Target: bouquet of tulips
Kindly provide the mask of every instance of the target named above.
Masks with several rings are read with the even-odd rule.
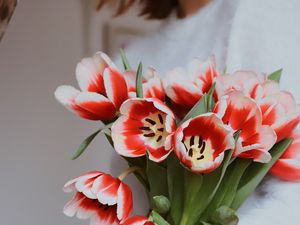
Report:
[[[289,92],[280,90],[279,85],[281,69],[269,75],[258,75],[250,71],[238,71],[232,74],[217,71],[213,58],[203,62],[196,58],[188,64],[186,68],[174,68],[162,76],[153,68],[149,68],[144,74],[141,63],[135,71],[130,65],[123,51],[121,51],[124,68],[122,73],[106,55],[100,51],[90,58],[85,58],[77,64],[76,75],[80,90],[70,86],[59,86],[55,93],[57,100],[80,117],[90,120],[101,121],[103,126],[83,141],[73,158],[77,158],[85,151],[89,144],[99,133],[103,133],[116,152],[128,162],[128,169],[117,177],[100,171],[88,172],[66,183],[63,189],[67,192],[75,192],[73,199],[65,205],[64,212],[67,216],[76,216],[81,219],[90,219],[92,225],[212,225],[235,225],[239,220],[236,211],[256,188],[268,172],[288,181],[300,181],[300,157],[299,134],[295,131],[300,119],[299,109],[293,97]],[[144,187],[148,197],[150,210],[147,215],[139,216],[132,215],[133,202],[131,189],[123,180],[132,172]]]

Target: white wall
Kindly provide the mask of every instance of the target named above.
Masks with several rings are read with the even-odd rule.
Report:
[[[83,138],[93,132],[99,125],[79,118],[67,111],[54,100],[53,92],[57,86],[63,84],[75,84],[74,70],[76,64],[85,54],[86,46],[85,39],[83,35],[84,27],[82,15],[82,1],[76,0],[53,0],[49,1],[33,0],[20,1],[0,46],[0,179],[0,225],[65,225],[88,224],[88,222],[65,217],[62,213],[63,205],[72,197],[62,192],[62,187],[65,182],[77,175],[90,170],[109,170],[111,161],[108,152],[112,150],[103,137],[99,136],[86,153],[79,159],[73,162],[69,159]],[[107,18],[107,16],[98,16],[100,26]],[[121,171],[114,171],[115,176]]]

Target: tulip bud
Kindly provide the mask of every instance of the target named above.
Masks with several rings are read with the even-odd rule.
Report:
[[[170,202],[168,198],[162,195],[158,196],[154,196],[153,199],[153,205],[156,211],[163,214],[168,212],[170,208]]]

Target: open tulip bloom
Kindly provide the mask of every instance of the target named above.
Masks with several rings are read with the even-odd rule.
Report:
[[[141,65],[135,70],[131,68],[124,53],[122,52],[124,72],[117,68],[106,54],[99,52],[90,58],[85,58],[77,64],[76,75],[80,90],[66,85],[58,87],[55,93],[55,98],[67,108],[84,119],[101,121],[104,126],[84,140],[72,159],[78,158],[87,148],[89,144],[99,134],[103,132],[114,150],[128,163],[128,168],[117,177],[98,171],[86,173],[66,183],[63,191],[75,193],[73,199],[68,202],[64,208],[64,213],[68,216],[76,216],[80,219],[89,219],[91,225],[202,225],[238,224],[239,219],[236,211],[256,188],[268,172],[278,178],[292,182],[300,181],[300,156],[299,131],[295,130],[300,120],[300,111],[291,93],[281,90],[279,84],[281,69],[269,75],[258,75],[250,71],[238,71],[232,74],[225,74],[218,71],[212,58],[204,62],[196,59],[189,63],[186,69],[177,67],[161,77],[154,68],[148,68],[144,74]],[[131,189],[123,180],[132,172],[147,192],[150,210],[148,215],[136,215],[132,214],[133,202]]]

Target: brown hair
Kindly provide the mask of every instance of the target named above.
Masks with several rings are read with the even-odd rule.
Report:
[[[97,6],[97,10],[100,10],[104,5],[109,4],[109,3],[115,7],[116,7],[116,11],[115,16],[118,16],[126,12],[133,4],[137,2],[140,4],[142,8],[140,14],[139,12],[139,16],[144,16],[148,19],[162,19],[166,18],[171,14],[173,10],[176,10],[177,12],[178,17],[185,17],[184,13],[180,10],[179,4],[179,0],[113,0],[115,1],[109,0],[98,0]]]

